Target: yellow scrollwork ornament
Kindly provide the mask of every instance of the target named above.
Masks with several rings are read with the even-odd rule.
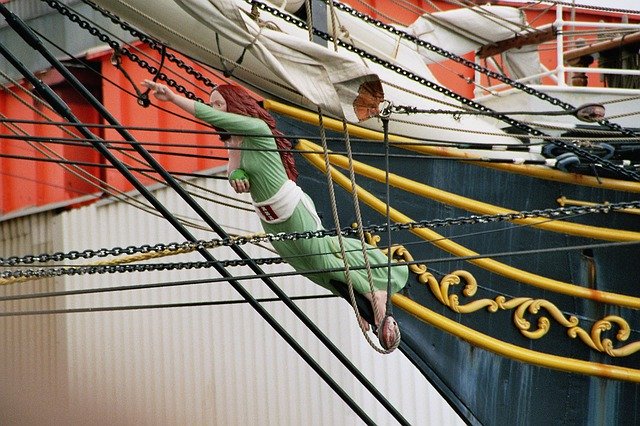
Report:
[[[429,272],[427,266],[409,263],[410,270],[416,274],[419,282],[426,285],[437,300],[441,303],[457,313],[468,314],[484,309],[494,314],[499,310],[513,310],[513,322],[522,335],[531,339],[539,339],[547,334],[551,326],[551,318],[560,325],[566,328],[569,337],[573,338],[577,337],[588,346],[593,349],[613,357],[627,356],[640,351],[640,340],[615,349],[613,340],[603,337],[603,333],[612,330],[615,324],[618,328],[615,339],[619,342],[624,342],[629,338],[631,329],[627,321],[618,316],[608,316],[594,323],[589,332],[579,326],[579,319],[574,315],[566,315],[554,304],[547,300],[524,297],[519,297],[508,299],[503,296],[498,296],[493,300],[484,298],[462,304],[458,294],[449,294],[453,286],[464,284],[461,294],[465,297],[472,297],[476,294],[478,287],[476,279],[470,272],[463,270],[457,270],[446,275],[439,280]],[[413,257],[404,246],[393,246],[390,251],[393,258],[413,263]],[[524,317],[528,315],[539,315],[543,310],[549,316],[541,315],[538,319],[536,328],[532,330],[532,324]]]

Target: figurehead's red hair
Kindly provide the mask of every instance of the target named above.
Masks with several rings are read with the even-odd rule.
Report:
[[[289,179],[295,181],[298,175],[295,165],[295,161],[291,150],[292,144],[281,132],[276,129],[275,119],[244,89],[236,85],[227,84],[218,86],[217,90],[225,100],[227,105],[227,112],[258,118],[264,121],[268,126],[274,136],[279,153],[286,172]]]

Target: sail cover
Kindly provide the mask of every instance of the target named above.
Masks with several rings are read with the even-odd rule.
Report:
[[[377,114],[379,105],[384,97],[381,83],[377,75],[365,67],[362,62],[347,58],[319,45],[259,24],[238,8],[237,3],[231,0],[176,0],[177,4],[192,17],[221,36],[238,45],[243,46],[264,65],[302,95],[326,112],[351,121],[362,121]]]
[[[531,31],[523,11],[512,7],[486,5],[477,7],[456,9],[441,12],[427,13],[422,15],[406,29],[408,33],[422,40],[437,46],[445,47],[447,51],[460,55],[463,55],[485,45],[526,34]],[[503,55],[504,62],[512,76],[518,79],[537,74],[540,70],[540,61],[536,45],[506,50]],[[443,61],[447,58],[425,49],[418,49],[426,64]]]

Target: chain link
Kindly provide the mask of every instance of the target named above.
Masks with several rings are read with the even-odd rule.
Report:
[[[498,73],[422,40],[360,12],[342,3],[332,2],[335,7],[357,18],[374,25],[418,45],[488,76],[501,81],[538,98],[568,110],[576,110],[573,106]],[[478,103],[434,82],[429,80],[355,46],[338,39],[337,44],[349,51],[357,54],[363,58],[382,66],[476,110],[486,113],[512,126],[536,137],[545,137],[549,138],[548,134]],[[621,174],[633,180],[640,181],[640,174],[597,156],[573,144],[550,138],[551,143],[616,173]],[[307,29],[306,23],[281,11],[256,0],[244,0],[251,4],[301,28]],[[606,120],[600,120],[600,124],[607,123],[611,129],[618,131],[630,136],[638,136],[637,134],[616,124],[610,123]],[[314,28],[313,33],[317,36],[327,41],[334,41],[332,36]],[[322,0],[327,3],[333,0]]]
[[[292,241],[300,239],[320,238],[338,235],[338,231],[334,229],[289,233],[265,234],[253,236],[227,237],[223,239],[201,240],[194,242],[189,242],[135,246],[117,247],[110,249],[103,248],[95,250],[88,249],[83,251],[58,252],[51,254],[28,255],[20,257],[16,256],[5,258],[0,258],[0,266],[9,266],[67,260],[88,259],[95,257],[101,257],[137,254],[141,253],[190,251],[236,245],[253,244],[276,241]],[[540,218],[554,219],[564,217],[594,213],[607,213],[632,208],[640,208],[640,201],[634,201],[595,205],[591,206],[574,206],[489,215],[475,215],[453,218],[435,219],[401,223],[394,223],[389,226],[392,231],[410,230],[424,228],[435,228],[464,225],[484,224],[525,219]],[[363,226],[364,232],[373,233],[379,233],[387,230],[387,223]],[[357,234],[358,230],[349,227],[340,229],[341,236],[352,236]]]
[[[341,3],[333,2],[334,6],[343,11],[438,54],[484,74],[566,110],[576,110],[573,106],[482,66],[422,40],[392,26],[384,23]],[[448,89],[343,41],[336,40],[340,46],[369,60],[402,75],[474,109],[490,114],[497,119],[537,137],[550,137],[541,131],[501,113],[495,111]],[[98,37],[116,51],[127,57],[180,93],[190,99],[201,101],[203,100],[154,67],[127,48],[120,45],[72,12],[64,5],[55,0],[42,0],[63,15]],[[640,182],[640,174],[595,155],[573,144],[551,138],[549,142],[609,170]],[[116,15],[100,7],[89,0],[82,0],[123,29],[158,51],[162,52],[161,43],[142,33],[123,21]],[[306,30],[308,25],[301,20],[256,0],[244,0],[253,6],[262,9],[287,22]],[[165,53],[170,61],[209,87],[216,86],[209,79],[170,53]],[[605,119],[598,123],[629,136],[638,136],[637,134]],[[312,33],[327,41],[333,41],[331,35],[314,28]],[[328,3],[333,0],[322,0]]]
[[[120,265],[95,265],[49,268],[33,268],[10,271],[6,271],[0,274],[0,279],[14,279],[18,280],[39,278],[37,279],[65,276],[102,274],[109,273],[119,273],[140,272],[163,271],[180,270],[201,269],[208,268],[218,264],[224,267],[244,266],[249,261],[241,259],[237,260],[211,261],[187,262],[165,263],[138,264]],[[250,260],[259,265],[269,265],[273,264],[284,263],[283,258],[263,258]]]

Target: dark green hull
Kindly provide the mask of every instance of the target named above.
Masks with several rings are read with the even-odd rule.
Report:
[[[401,326],[403,341],[401,349],[439,390],[464,419],[473,424],[537,425],[640,424],[640,385],[635,382],[562,371],[512,359],[475,346],[396,307],[395,315]],[[640,245],[627,245],[562,249],[608,242],[553,232],[506,222],[441,227],[434,230],[480,254],[501,254],[496,260],[534,274],[603,291],[631,296],[640,296]],[[389,163],[391,173],[477,200],[518,211],[558,208],[557,198],[563,196],[571,199],[616,202],[637,200],[638,194],[548,181],[453,160],[438,160],[407,156],[408,152],[392,148]],[[628,339],[623,342],[616,339],[617,326],[603,333],[604,338],[612,339],[614,349],[640,340],[640,312],[635,309],[562,294],[519,283],[459,259],[405,231],[392,232],[392,244],[403,244],[415,260],[424,260],[438,281],[446,274],[462,269],[472,274],[478,283],[477,293],[469,297],[462,294],[462,285],[451,286],[448,294],[457,294],[461,305],[475,300],[527,298],[544,300],[557,308],[565,318],[577,317],[580,328],[590,332],[596,322],[612,314],[622,318],[632,327]],[[427,286],[414,280],[406,290],[405,296],[434,312],[502,342],[539,353],[599,364],[638,369],[640,353],[616,357],[590,347],[579,338],[568,336],[568,327],[557,322],[543,306],[537,313],[526,312],[521,316],[530,322],[529,331],[537,330],[540,318],[550,319],[550,329],[539,338],[528,338],[514,323],[515,309],[500,309],[493,313],[485,308],[469,313],[458,313],[438,300]],[[391,187],[390,205],[415,221],[468,216],[472,213]],[[334,228],[325,175],[298,155],[299,183],[313,199],[326,228]],[[596,213],[563,220],[616,229],[640,231],[640,216],[622,213]],[[354,159],[384,170],[386,164],[382,143],[351,142],[355,153],[368,152],[367,156],[355,155]],[[337,203],[342,227],[355,223],[356,218],[350,193],[336,187]],[[357,184],[383,200],[387,199],[385,184],[358,175]],[[315,134],[318,130],[281,117],[280,124],[286,133]],[[360,203],[364,225],[386,223],[385,216]],[[343,144],[330,142],[330,149],[343,153]],[[379,246],[387,246],[386,233],[382,232]]]

